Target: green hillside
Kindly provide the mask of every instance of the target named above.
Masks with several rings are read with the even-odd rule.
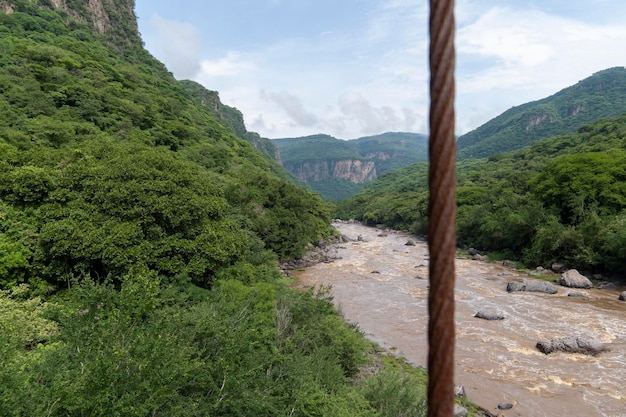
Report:
[[[616,67],[598,72],[570,87],[566,88],[547,98],[514,107],[476,129],[458,138],[458,159],[487,157],[494,154],[523,148],[538,140],[565,133],[574,133],[582,126],[596,121],[601,118],[609,118],[619,116],[626,113],[626,67]]]
[[[524,149],[477,160],[464,160],[457,164],[458,181],[457,196],[457,232],[459,245],[495,252],[497,256],[520,260],[533,267],[539,265],[549,266],[554,262],[565,262],[568,266],[587,270],[622,274],[626,273],[623,261],[626,257],[626,115],[581,127],[578,132],[538,141]],[[425,234],[427,230],[428,190],[428,168],[426,163],[418,163],[383,175],[348,200],[338,203],[335,215],[341,218],[355,218],[371,224],[380,224],[399,229],[410,229],[416,233]]]
[[[248,132],[245,127],[243,115],[238,109],[223,104],[220,100],[218,92],[208,90],[201,85],[193,81],[187,80],[183,80],[179,82],[191,95],[194,100],[203,107],[221,123],[231,129],[236,136],[249,142],[266,157],[275,162],[280,162],[279,151],[273,142],[269,139],[260,137],[256,132]]]
[[[423,371],[400,367],[357,378],[361,366],[371,363],[371,345],[354,326],[348,326],[333,307],[326,290],[298,292],[289,288],[278,268],[278,260],[301,256],[308,244],[331,236],[329,209],[319,196],[293,184],[268,152],[253,148],[235,110],[222,105],[216,95],[193,83],[176,81],[165,67],[144,50],[136,26],[133,0],[54,1],[0,0],[0,416],[312,416],[367,416],[418,415],[423,409]],[[201,101],[211,96],[213,110]]]
[[[402,132],[388,132],[383,134],[359,138],[352,141],[361,155],[375,160],[378,175],[388,171],[394,170],[416,162],[428,161],[428,138],[426,135]]]
[[[283,163],[302,163],[306,161],[327,160],[353,159],[357,160],[364,159],[353,145],[347,141],[341,140],[328,135],[319,134],[310,136],[295,138],[274,139],[273,141],[279,149]]]
[[[385,172],[402,167],[415,162],[427,160],[427,139],[425,135],[401,132],[391,132],[382,134],[350,140],[341,140],[328,135],[317,135],[295,138],[275,139],[274,142],[280,151],[280,156],[284,167],[307,184],[312,189],[329,201],[338,201],[352,196],[378,175]]]

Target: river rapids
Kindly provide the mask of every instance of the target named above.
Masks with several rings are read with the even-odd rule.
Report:
[[[528,275],[494,263],[456,258],[455,315],[456,331],[455,364],[455,381],[465,387],[469,399],[495,414],[500,413],[506,417],[585,416],[626,417],[626,302],[618,301],[619,288],[578,290],[562,287],[553,295],[538,293],[506,293],[508,281],[530,279]],[[354,223],[338,222],[333,225],[352,241],[338,246],[339,259],[329,263],[320,263],[296,274],[296,287],[331,285],[334,301],[347,320],[356,324],[369,338],[388,350],[404,357],[414,365],[425,367],[427,363],[427,344],[428,250],[426,242],[415,241],[415,246],[407,246],[408,234],[381,230]],[[596,356],[561,353],[546,355],[535,349],[536,342],[577,335],[600,341],[611,350]],[[473,317],[481,309],[503,314],[505,320],[489,321]],[[499,403],[513,403],[513,409],[503,411],[496,409]],[[585,297],[569,297],[571,291],[582,292]]]

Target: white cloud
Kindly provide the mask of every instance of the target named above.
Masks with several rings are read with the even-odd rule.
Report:
[[[213,21],[216,26],[241,25],[240,30],[223,36],[212,26],[198,24],[198,10],[189,18],[195,25],[168,20],[154,14],[149,25],[158,33],[149,37],[151,50],[179,78],[193,78],[210,89],[219,91],[222,101],[241,110],[250,129],[268,137],[284,137],[323,133],[345,138],[394,130],[426,131],[428,104],[428,3],[412,0],[367,0],[350,21],[331,19],[320,25],[323,15],[310,17],[309,21],[318,23],[314,30],[291,32],[281,19],[288,14],[275,13],[276,18],[263,23],[286,31],[270,31],[275,35],[264,40],[255,39],[249,29],[259,30],[258,26],[247,26],[241,22]],[[457,0],[455,5],[457,29],[457,133],[461,134],[475,128],[511,107],[548,96],[602,69],[625,64],[623,48],[626,44],[625,7],[615,0],[548,0],[541,2],[514,0]],[[271,2],[278,7],[287,7],[285,0],[266,0],[248,5],[263,12]],[[232,3],[223,3],[221,16],[235,16]],[[212,34],[203,44],[199,31]]]
[[[305,109],[301,100],[296,96],[285,91],[282,91],[278,93],[269,92],[262,90],[260,94],[262,99],[276,104],[286,112],[287,114],[297,125],[307,127],[315,126],[318,120],[316,116]]]
[[[513,14],[503,8],[494,8],[469,25],[459,30],[457,38],[459,53],[476,54],[488,57],[496,57],[505,67],[516,66],[528,67],[545,62],[552,56],[553,50],[550,44],[542,36],[546,31],[542,29],[547,20],[554,20],[539,12],[517,12]]]
[[[196,78],[209,82],[212,77],[226,76],[230,77],[235,76],[239,76],[245,72],[255,70],[255,63],[245,60],[239,52],[231,51],[225,57],[215,60],[204,59],[200,64],[201,69]]]
[[[340,112],[343,117],[339,118],[335,118],[335,123],[341,120],[341,125],[357,127],[360,134],[367,135],[381,133],[387,131],[413,131],[418,118],[417,114],[408,108],[404,108],[396,109],[388,105],[374,106],[364,97],[360,93],[354,92],[345,92],[338,97],[338,104]]]
[[[615,66],[624,65],[623,46],[626,42],[626,27],[591,23],[555,15],[536,9],[522,9],[495,7],[471,20],[466,14],[465,25],[457,29],[457,101],[458,133],[464,133],[491,119],[511,107],[546,97],[581,80],[600,70]]]
[[[162,57],[163,63],[179,78],[190,78],[194,76],[200,68],[200,59],[202,52],[202,39],[199,31],[192,25],[188,23],[175,21],[166,19],[154,13],[150,19],[150,26],[156,31],[155,36],[153,52],[156,56]]]

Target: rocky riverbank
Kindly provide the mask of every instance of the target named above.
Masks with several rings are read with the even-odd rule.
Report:
[[[455,293],[456,305],[457,343],[455,358],[457,383],[463,385],[470,400],[481,405],[493,415],[527,417],[553,415],[618,416],[626,407],[621,371],[626,363],[626,331],[623,326],[626,315],[626,303],[617,300],[621,289],[575,288],[580,297],[569,296],[571,288],[556,284],[557,293],[519,291],[506,292],[508,282],[536,282],[531,275],[517,271],[498,263],[460,258],[456,260],[457,281]],[[332,285],[334,300],[349,321],[354,322],[373,340],[383,347],[402,355],[417,366],[425,366],[427,354],[427,336],[428,253],[425,243],[407,234],[371,228],[351,223],[339,223],[335,226],[347,238],[336,245],[337,249],[333,262],[321,263],[308,267],[297,275],[297,285]],[[601,343],[608,351],[602,350],[597,356],[559,351],[547,355],[534,346],[540,341],[565,340],[561,345],[566,346],[570,336]],[[475,317],[479,310],[503,319],[485,320]],[[407,245],[410,238],[415,245]]]

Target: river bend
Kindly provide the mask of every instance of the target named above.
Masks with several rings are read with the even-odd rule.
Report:
[[[464,386],[469,398],[486,409],[508,417],[583,416],[626,417],[626,319],[626,302],[618,301],[619,288],[580,290],[586,297],[568,297],[571,289],[560,287],[556,295],[533,293],[506,293],[508,281],[526,279],[527,275],[497,264],[457,258],[456,263],[455,314],[456,328],[455,381]],[[296,285],[301,287],[331,285],[334,301],[347,320],[356,324],[371,339],[390,351],[398,353],[417,366],[427,366],[427,348],[428,249],[426,243],[417,241],[415,246],[404,245],[411,236],[397,232],[387,232],[353,223],[337,222],[334,226],[352,241],[338,246],[339,259],[333,262],[317,264],[297,274]],[[544,355],[535,348],[536,342],[568,336],[579,336],[596,339],[607,345],[611,350],[596,357],[561,353]],[[478,310],[489,310],[504,314],[505,320],[487,321],[473,317]],[[506,412],[495,409],[499,403],[511,403],[515,406]]]

